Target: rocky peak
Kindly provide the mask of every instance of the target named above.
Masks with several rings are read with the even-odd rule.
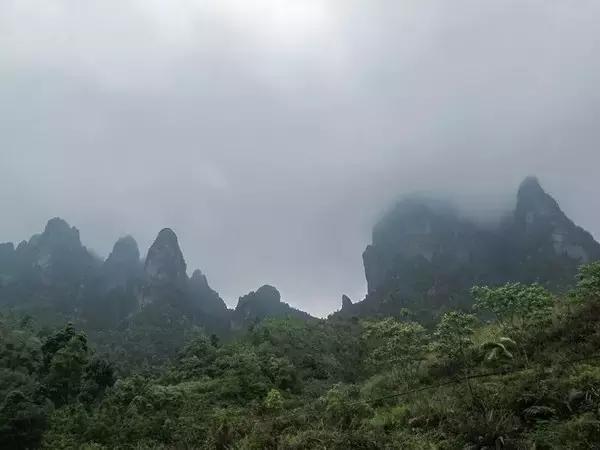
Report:
[[[256,297],[262,301],[266,303],[279,303],[281,299],[280,292],[274,287],[270,285],[264,285],[258,289],[255,293]]]
[[[201,271],[197,269],[193,273],[189,283],[190,291],[194,305],[198,306],[202,311],[216,317],[225,317],[229,312],[225,303],[220,297],[218,293],[209,286],[207,278]]]
[[[524,226],[528,229],[539,225],[550,226],[556,226],[566,221],[570,222],[561,210],[556,200],[544,191],[536,177],[527,177],[520,185],[517,196],[517,204],[515,210],[515,218],[518,223]]]
[[[281,296],[279,292],[275,287],[268,285],[264,285],[257,290],[247,294],[239,299],[236,311],[240,311],[246,309],[267,308],[280,303]]]
[[[235,310],[235,316],[234,320],[237,327],[250,324],[254,321],[261,320],[268,317],[294,317],[302,319],[309,319],[312,317],[304,312],[300,311],[281,301],[281,296],[278,290],[274,287],[270,285],[264,285],[258,289],[244,296],[239,299],[238,304]]]
[[[54,248],[58,247],[69,248],[76,248],[81,247],[81,243],[79,230],[74,227],[70,227],[66,221],[58,217],[49,220],[40,238],[40,244],[44,245],[44,244]]]
[[[119,239],[114,245],[111,253],[105,262],[106,265],[115,266],[126,266],[137,265],[140,260],[140,254],[138,245],[134,238],[128,235]]]
[[[144,270],[146,275],[151,282],[161,284],[183,284],[187,281],[186,268],[186,264],[178,242],[176,234],[170,228],[166,228],[160,231],[156,239],[150,248],[146,258]]]
[[[342,310],[351,308],[353,304],[353,303],[350,298],[346,295],[342,295]]]
[[[545,192],[536,177],[529,177],[524,180],[519,189],[517,199],[517,203],[514,214],[515,229],[510,231],[521,240],[523,247],[528,249],[528,258],[548,258],[548,253],[553,253],[559,257],[565,257],[577,264],[583,263],[600,258],[600,246],[589,233],[576,225],[566,216],[554,198]]]
[[[365,301],[352,305],[353,310],[392,314],[404,307],[426,312],[445,308],[470,305],[469,289],[475,284],[499,284],[510,281],[538,282],[558,292],[570,284],[580,264],[600,259],[600,246],[589,233],[576,225],[565,215],[554,198],[544,191],[536,177],[528,177],[521,183],[513,212],[497,228],[482,226],[460,214],[453,213],[453,208],[440,207],[434,203],[412,199],[401,202],[385,216],[374,228],[372,244],[367,247],[363,256],[369,292]]]
[[[126,286],[129,282],[140,278],[142,269],[140,259],[140,253],[137,243],[133,237],[126,236],[119,239],[115,244],[112,251],[103,264],[103,272],[105,284],[105,288],[110,289],[119,286]]]
[[[190,277],[190,282],[194,287],[202,289],[209,288],[207,277],[198,269],[196,269],[192,274],[191,279]]]
[[[38,270],[45,284],[61,281],[79,282],[93,271],[99,263],[81,243],[79,229],[70,226],[64,219],[56,217],[49,220],[42,234],[32,236],[26,246],[19,245],[18,249],[19,257],[27,267]]]

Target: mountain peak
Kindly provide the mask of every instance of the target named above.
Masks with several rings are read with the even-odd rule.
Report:
[[[197,269],[192,273],[190,280],[190,281],[195,287],[200,288],[209,288],[207,277],[203,274],[201,270]]]
[[[56,217],[49,220],[46,225],[44,231],[40,237],[44,241],[50,243],[54,243],[62,245],[67,244],[78,246],[81,246],[80,235],[78,229],[69,225],[63,218]]]
[[[351,299],[346,295],[342,295],[342,310],[347,309],[352,307],[353,303]]]
[[[177,236],[174,231],[170,228],[163,228],[158,234],[156,240],[158,242],[169,242],[175,245],[178,245],[178,240]]]
[[[118,239],[114,245],[111,253],[107,259],[107,262],[124,261],[139,261],[140,257],[140,254],[137,242],[132,236],[128,235]]]
[[[179,284],[187,282],[186,268],[186,264],[178,242],[176,234],[169,228],[164,228],[159,233],[156,239],[150,248],[146,260],[144,269],[148,278],[154,282]]]
[[[106,278],[107,286],[110,289],[119,286],[125,286],[134,279],[141,277],[141,266],[139,249],[137,243],[134,238],[128,235],[118,239],[114,245],[112,251],[104,263],[103,267],[103,271]]]
[[[244,323],[249,324],[268,317],[293,317],[306,320],[312,317],[306,313],[293,308],[288,304],[281,301],[281,296],[278,290],[274,287],[270,285],[263,285],[254,292],[252,292],[240,298],[234,312],[234,321],[237,327]]]
[[[263,285],[256,291],[256,295],[265,301],[274,303],[278,303],[281,301],[281,297],[280,293],[274,286],[268,285]]]
[[[580,264],[600,259],[600,246],[589,233],[576,225],[564,213],[555,199],[545,191],[536,177],[526,177],[519,187],[516,206],[511,215],[497,228],[483,227],[465,217],[446,213],[442,210],[429,208],[426,204],[401,204],[391,211],[374,227],[373,241],[365,250],[363,257],[368,285],[368,295],[364,302],[356,303],[351,309],[357,311],[394,314],[405,307],[421,310],[441,310],[450,306],[470,306],[469,288],[475,284],[500,284],[511,280],[525,283],[538,282],[558,292],[570,283]]]
[[[519,189],[520,195],[524,193],[535,192],[540,192],[545,193],[540,183],[538,178],[532,175],[526,177],[521,183]]]
[[[515,211],[515,218],[517,222],[523,225],[528,229],[540,226],[551,226],[555,227],[560,224],[567,226],[573,225],[562,211],[557,201],[542,188],[537,178],[533,177],[527,177],[520,185],[517,197],[517,205]]]

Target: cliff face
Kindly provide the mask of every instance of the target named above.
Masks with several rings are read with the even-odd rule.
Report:
[[[187,281],[187,276],[186,271],[187,267],[180,248],[177,237],[171,229],[166,228],[160,231],[156,239],[150,248],[147,255],[144,268],[145,277],[148,284],[154,286],[166,286],[181,287],[185,285]]]
[[[425,314],[429,311],[439,311],[449,307],[467,305],[470,301],[468,291],[473,284],[497,284],[509,281],[538,282],[558,291],[571,283],[579,265],[600,258],[600,246],[589,233],[577,226],[564,214],[555,200],[545,192],[535,178],[527,178],[520,186],[514,211],[503,220],[502,224],[494,229],[482,227],[464,218],[449,205],[425,199],[407,199],[401,202],[374,227],[372,243],[362,254],[368,286],[368,294],[365,301],[345,307],[344,312],[351,314],[395,314],[404,306]]]

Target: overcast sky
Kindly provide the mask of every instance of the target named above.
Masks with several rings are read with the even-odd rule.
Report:
[[[167,225],[177,232],[190,271],[199,267],[231,307],[239,296],[268,282],[279,288],[285,301],[321,316],[339,308],[342,292],[359,301],[366,291],[361,254],[370,239],[371,227],[383,210],[402,193],[427,190],[455,196],[472,210],[483,213],[505,208],[523,176],[534,173],[576,222],[600,238],[600,199],[600,2],[593,0],[468,0],[368,0],[1,0],[0,13],[0,241],[20,241],[41,230],[49,217],[61,216],[80,229],[83,243],[105,257],[119,235],[133,234],[144,254],[158,231]]]

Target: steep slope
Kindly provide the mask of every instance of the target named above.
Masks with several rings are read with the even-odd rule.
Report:
[[[145,261],[141,261],[137,242],[130,236],[119,238],[105,262],[99,260],[81,244],[79,231],[60,218],[54,218],[49,221],[42,233],[22,242],[16,247],[11,243],[0,244],[0,307],[9,307],[36,315],[59,320],[73,320],[93,333],[114,330],[128,330],[128,334],[143,333],[151,329],[162,332],[165,338],[175,328],[180,334],[198,328],[223,336],[227,336],[233,327],[239,329],[268,317],[281,317],[292,316],[306,318],[310,316],[280,301],[279,293],[273,288],[264,287],[246,296],[235,311],[229,310],[220,295],[211,288],[205,275],[199,270],[195,270],[190,278],[187,274],[187,265],[176,234],[169,228],[162,229],[149,249]]]
[[[4,244],[0,261],[1,266],[0,303],[18,307],[35,305],[40,307],[53,309],[65,313],[76,310],[81,306],[83,287],[95,275],[102,262],[90,253],[81,243],[79,232],[75,227],[71,227],[63,219],[55,218],[49,220],[43,232],[34,236],[28,241],[21,242],[14,251],[11,251],[12,244]]]
[[[188,278],[186,272],[187,266],[180,248],[176,234],[169,228],[161,230],[149,250],[145,261],[144,270],[144,286],[141,298],[141,306],[143,307],[153,303],[158,300],[165,300],[167,297],[171,299],[179,299],[184,297],[187,286]]]
[[[519,187],[515,210],[496,228],[483,227],[462,216],[456,208],[443,202],[420,198],[409,198],[402,201],[374,227],[372,243],[365,250],[363,258],[368,287],[368,295],[364,301],[352,305],[347,303],[340,313],[354,315],[403,314],[406,307],[423,320],[446,309],[466,306],[470,303],[469,288],[475,284],[497,284],[509,281],[538,282],[555,291],[566,289],[571,282],[578,266],[584,263],[600,259],[600,246],[589,233],[577,226],[564,214],[555,200],[543,190],[536,178],[528,177]]]
[[[227,318],[230,312],[225,303],[218,293],[211,288],[205,275],[199,270],[195,270],[190,278],[188,291],[194,305],[203,313],[214,317]]]
[[[84,303],[82,314],[88,328],[100,330],[118,327],[121,323],[138,309],[138,300],[143,284],[143,265],[140,259],[140,253],[137,243],[133,237],[127,236],[121,238],[114,244],[112,252],[104,262],[97,276],[85,285]]]

